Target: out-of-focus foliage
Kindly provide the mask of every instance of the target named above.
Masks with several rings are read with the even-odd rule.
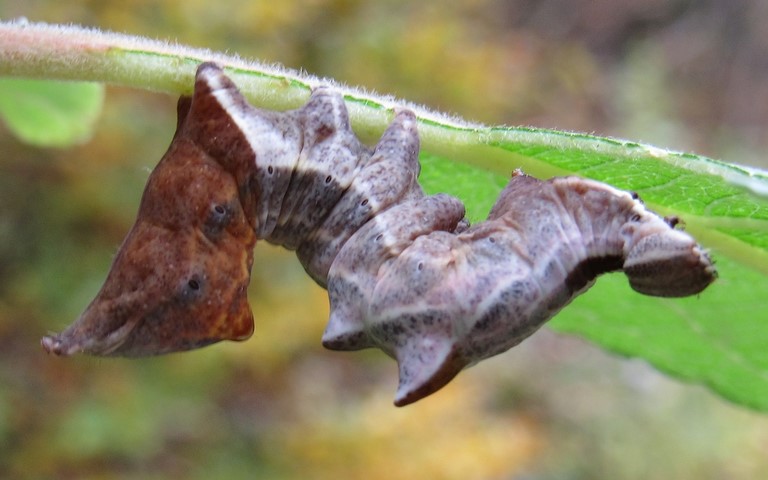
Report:
[[[96,120],[101,112],[104,94],[104,86],[99,84],[78,82],[52,82],[12,78],[0,78],[0,115],[10,130],[27,143],[42,147],[67,147],[77,143],[81,143],[89,138]]]
[[[91,143],[67,151],[38,150],[20,145],[5,131],[0,139],[0,420],[0,478],[8,478],[558,478],[762,478],[768,476],[768,419],[728,405],[701,388],[677,385],[639,363],[613,359],[578,342],[542,331],[514,350],[466,372],[439,394],[403,410],[389,406],[396,374],[393,363],[376,352],[344,354],[323,351],[318,342],[328,313],[325,293],[309,282],[290,253],[259,245],[250,297],[258,321],[255,336],[244,344],[222,344],[192,353],[142,360],[59,359],[46,357],[36,345],[41,334],[67,325],[97,292],[110,260],[133,218],[145,179],[169,143],[174,125],[174,99],[110,88],[99,129]],[[329,0],[207,2],[202,0],[55,1],[0,2],[0,17],[89,24],[271,60],[389,93],[490,123],[530,124],[632,138],[734,161],[765,165],[768,84],[765,64],[768,10],[761,0],[664,1],[544,0],[434,2]]]

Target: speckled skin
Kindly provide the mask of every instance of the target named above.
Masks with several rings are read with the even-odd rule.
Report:
[[[180,100],[178,130],[168,151],[149,180],[136,222],[119,253],[101,292],[77,321],[61,334],[43,338],[43,347],[51,353],[141,356],[195,348],[225,339],[243,340],[253,332],[252,316],[245,297],[252,260],[251,251],[257,237],[296,251],[304,268],[315,281],[328,289],[332,312],[322,343],[330,349],[347,350],[378,347],[398,361],[401,378],[395,405],[406,405],[438,390],[468,365],[511,348],[528,336],[593,283],[600,273],[624,269],[634,290],[650,295],[681,296],[699,293],[716,277],[711,261],[690,236],[674,228],[677,219],[665,220],[650,212],[633,195],[593,181],[572,177],[541,181],[516,171],[486,220],[468,228],[461,201],[445,194],[426,196],[417,182],[419,141],[413,112],[400,110],[373,150],[361,144],[352,132],[343,98],[326,88],[317,88],[304,108],[280,113],[251,108],[231,81],[212,63],[199,67],[193,98]]]
[[[401,382],[394,403],[403,406],[438,390],[465,367],[509,349],[533,333],[574,298],[592,285],[598,274],[623,268],[634,288],[642,293],[665,296],[682,296],[700,292],[712,281],[715,273],[710,260],[689,235],[679,231],[648,210],[630,194],[593,181],[573,177],[552,179],[544,182],[516,172],[486,220],[460,233],[441,231],[426,232],[410,243],[394,258],[381,264],[374,280],[366,279],[363,289],[353,281],[361,276],[353,267],[358,260],[346,261],[348,250],[362,250],[360,243],[349,241],[328,274],[332,312],[323,342],[328,347],[351,350],[375,345],[398,360]],[[369,291],[367,299],[354,302],[361,305],[350,312],[349,291]],[[650,277],[654,277],[653,287],[645,288]],[[342,288],[336,288],[337,279],[341,279]]]

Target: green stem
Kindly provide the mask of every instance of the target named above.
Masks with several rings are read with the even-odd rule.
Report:
[[[559,167],[525,153],[532,148],[548,151],[600,152],[621,159],[652,158],[701,173],[717,175],[763,194],[768,194],[768,175],[694,155],[683,154],[640,144],[586,135],[531,128],[489,127],[473,124],[394,99],[366,93],[327,79],[319,79],[307,74],[202,49],[195,49],[181,45],[80,27],[20,22],[1,22],[0,27],[0,74],[42,79],[94,81],[179,95],[191,93],[196,65],[204,61],[214,61],[225,67],[248,99],[258,107],[279,110],[294,108],[305,102],[312,87],[321,84],[330,84],[345,95],[356,132],[365,140],[374,139],[385,129],[394,108],[406,106],[418,114],[424,150],[504,175],[509,175],[508,168],[510,157],[529,172],[541,176],[579,172]],[[496,161],[500,155],[507,161]]]
[[[722,177],[726,182],[744,186],[761,195],[768,195],[768,173],[752,170],[694,155],[670,151],[642,144],[582,134],[531,128],[488,127],[469,123],[391,98],[373,95],[335,82],[275,66],[201,49],[74,26],[6,22],[0,24],[0,75],[22,76],[41,79],[95,81],[173,94],[191,93],[196,66],[204,61],[214,61],[222,65],[252,103],[263,108],[281,110],[297,107],[305,102],[312,87],[322,84],[330,84],[345,96],[356,133],[365,141],[375,139],[385,129],[393,110],[405,106],[414,110],[419,118],[423,151],[506,176],[512,168],[520,167],[532,174],[542,177],[575,173],[606,181],[585,169],[550,161],[552,155],[561,156],[600,155],[618,162],[664,163],[696,173]],[[631,184],[622,188],[636,188]]]

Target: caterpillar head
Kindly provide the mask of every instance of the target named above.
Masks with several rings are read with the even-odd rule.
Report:
[[[179,127],[170,148],[150,177],[143,195],[136,221],[116,256],[103,288],[76,322],[60,334],[45,337],[41,344],[49,352],[64,356],[79,352],[100,355],[141,356],[159,354],[196,348],[225,339],[240,340],[248,338],[253,330],[253,319],[246,296],[250,275],[255,234],[243,211],[235,178],[202,149],[184,126],[195,119],[190,117],[190,99],[179,101]]]
[[[690,235],[675,229],[673,225],[656,217],[638,228],[652,231],[628,244],[630,247],[623,268],[633,289],[643,294],[664,297],[681,297],[698,294],[716,279],[716,270],[708,254]]]

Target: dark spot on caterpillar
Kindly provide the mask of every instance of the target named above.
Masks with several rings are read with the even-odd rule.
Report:
[[[202,289],[203,286],[202,281],[198,276],[193,276],[186,281],[182,286],[178,299],[183,304],[189,304],[195,302],[200,299],[203,294]]]
[[[637,214],[633,214],[630,220],[633,222],[639,222],[641,219],[642,218],[641,215]]]
[[[274,170],[272,166],[268,166],[267,171],[268,174],[271,175],[274,173]]]
[[[680,218],[677,216],[666,216],[665,215],[664,220],[671,228],[676,228],[681,222]]]
[[[332,180],[332,176],[330,175],[328,175],[325,180],[325,181],[326,184],[330,184]]]
[[[208,238],[214,242],[218,241],[225,230],[232,220],[232,208],[226,205],[218,204],[213,204],[203,227],[203,231]]]
[[[395,323],[391,323],[387,322],[380,325],[380,330],[385,334],[389,336],[394,336],[401,335],[407,331],[402,325]]]
[[[605,273],[622,270],[623,260],[620,256],[607,256],[605,257],[596,257],[586,259],[577,264],[573,270],[568,275],[565,280],[565,284],[568,290],[572,294],[579,292],[586,286],[600,275]]]
[[[315,131],[316,135],[316,140],[318,143],[324,140],[332,135],[335,131],[335,129],[327,125],[323,124]]]

